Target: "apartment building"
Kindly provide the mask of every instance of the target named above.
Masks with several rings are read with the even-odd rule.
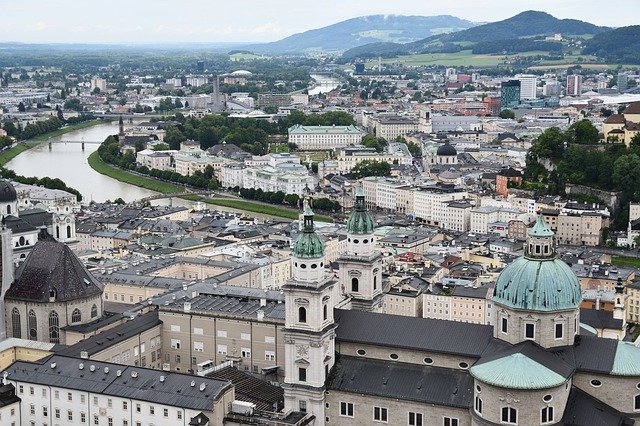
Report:
[[[309,126],[295,125],[288,129],[289,143],[295,143],[299,150],[332,150],[347,147],[353,145],[361,145],[362,137],[367,134],[353,125],[347,126]]]
[[[582,214],[560,214],[557,218],[557,233],[556,238],[559,244],[575,245],[596,246],[602,241],[602,230],[605,225],[605,219],[600,213],[594,212],[587,212]]]
[[[473,207],[471,203],[467,201],[450,201],[444,203],[444,217],[441,226],[444,229],[461,232],[465,232],[469,231],[470,225],[470,213]]]
[[[285,314],[283,300],[250,298],[201,294],[193,298],[188,302],[178,301],[159,307],[159,318],[163,322],[162,337],[163,369],[170,371],[196,372],[199,364],[209,361],[216,365],[229,362],[241,370],[253,373],[272,374],[277,378],[284,374],[284,341],[283,337]]]
[[[461,188],[457,188],[452,185],[435,185],[433,186],[420,188],[414,191],[414,199],[413,204],[414,209],[413,214],[415,219],[433,226],[441,226],[445,219],[445,207],[449,201],[460,200],[468,198],[468,192]]]
[[[375,130],[375,134],[377,137],[381,137],[388,141],[394,141],[397,137],[409,134],[418,131],[419,123],[418,118],[401,116],[381,116],[370,119]]]
[[[491,224],[498,222],[504,223],[505,233],[508,226],[508,222],[517,218],[521,213],[519,210],[506,208],[501,208],[489,206],[485,206],[472,209],[470,212],[470,232],[480,234],[489,234],[491,229]]]
[[[16,394],[21,400],[19,417],[23,425],[73,424],[103,426],[136,426],[149,425],[168,426],[196,424],[198,416],[204,416],[211,425],[221,425],[231,403],[235,398],[234,388],[231,382],[189,375],[58,355],[54,355],[44,360],[34,362],[18,361],[6,370],[8,382],[16,387]]]
[[[457,285],[453,287],[451,299],[451,320],[479,324],[491,324],[491,293],[494,288],[484,285],[473,285],[467,286]]]

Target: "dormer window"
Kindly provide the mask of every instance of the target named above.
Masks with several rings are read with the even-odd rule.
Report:
[[[55,288],[51,288],[49,291],[49,298],[53,300],[55,300],[57,295],[57,292]]]
[[[525,339],[529,339],[531,340],[535,339],[535,324],[533,323],[526,323],[525,326]]]

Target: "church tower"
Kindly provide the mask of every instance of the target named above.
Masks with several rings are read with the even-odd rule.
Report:
[[[381,256],[375,249],[374,234],[374,222],[372,216],[365,206],[365,197],[362,188],[357,188],[355,206],[347,222],[347,252],[337,260],[339,264],[339,275],[340,289],[343,294],[351,297],[352,309],[371,311],[381,311],[382,279]]]
[[[316,417],[316,425],[324,425],[324,387],[326,378],[335,361],[335,327],[333,313],[334,300],[333,295],[334,279],[325,275],[325,244],[316,233],[314,227],[314,214],[305,199],[303,217],[303,226],[295,241],[291,262],[292,279],[284,285],[286,315],[284,336],[285,348],[285,379],[283,384],[285,403],[285,411],[300,411],[313,413]]]

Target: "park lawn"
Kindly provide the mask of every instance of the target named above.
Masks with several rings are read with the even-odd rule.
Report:
[[[268,215],[290,219],[298,219],[299,213],[295,210],[274,206],[266,205],[245,200],[233,199],[205,199],[205,203],[241,210]],[[333,222],[332,218],[320,215],[315,215],[315,220],[323,222]]]
[[[232,61],[247,61],[259,59],[268,58],[268,57],[255,54],[251,53],[237,53],[230,55],[229,58]]]
[[[36,146],[40,143],[52,137],[58,136],[77,130],[93,126],[104,122],[97,120],[93,120],[66,127],[50,132],[38,136],[23,142],[19,142],[12,147],[0,153],[0,166],[3,166],[18,155]]]
[[[636,257],[622,256],[612,256],[611,261],[612,265],[618,266],[629,267],[640,267],[640,258]]]
[[[119,181],[161,193],[176,193],[185,192],[185,188],[181,186],[166,182],[161,181],[154,178],[146,177],[131,173],[108,164],[101,159],[100,159],[97,151],[89,155],[88,160],[89,165],[97,172],[110,177]]]
[[[396,58],[388,59],[382,61],[383,63],[392,64],[401,64],[405,66],[427,66],[431,65],[456,66],[481,66],[490,67],[497,66],[503,63],[504,56],[483,54],[484,55],[476,55],[472,54],[471,50],[464,50],[459,52],[451,53],[418,54],[414,55],[400,56]],[[377,61],[367,63],[370,68],[377,66]]]

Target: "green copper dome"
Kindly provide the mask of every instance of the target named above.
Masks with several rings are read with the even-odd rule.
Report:
[[[474,365],[470,370],[471,375],[476,379],[482,382],[495,386],[511,389],[546,389],[559,386],[567,381],[564,377],[521,353],[516,353],[511,355],[478,365]]]
[[[524,256],[517,259],[506,267],[499,276],[496,282],[493,299],[495,302],[511,308],[524,310],[543,311],[565,310],[578,308],[582,300],[582,293],[578,278],[568,265],[561,260],[557,259],[555,255],[554,233],[547,226],[543,218],[539,216],[536,225],[530,230]]]
[[[358,188],[356,191],[356,196],[355,209],[351,214],[347,222],[347,231],[351,234],[369,234],[373,233],[374,227],[374,222],[372,216],[365,207],[365,197],[362,189]]]
[[[293,253],[295,257],[303,259],[311,259],[323,257],[325,248],[324,243],[320,237],[315,232],[313,220],[314,213],[305,201],[305,208],[303,213],[304,219],[302,232],[299,233],[295,241],[293,249]]]

